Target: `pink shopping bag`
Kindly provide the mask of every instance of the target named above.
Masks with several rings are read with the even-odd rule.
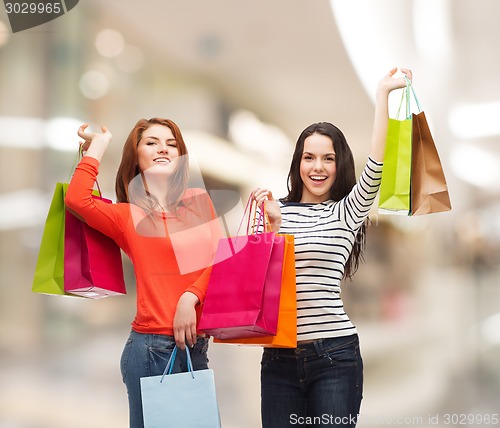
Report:
[[[285,246],[285,238],[272,232],[250,234],[249,230],[252,207],[250,198],[244,216],[248,213],[247,235],[221,239],[218,245],[198,329],[219,339],[229,339],[255,337],[266,335],[275,335],[277,330]],[[262,213],[258,221],[263,219]]]
[[[126,293],[120,249],[113,240],[85,223],[66,209],[65,224],[64,255],[64,290],[69,293],[89,298],[96,299],[114,295],[122,295]],[[111,203],[108,199],[100,198],[106,202]]]
[[[297,348],[297,307],[296,284],[295,256],[294,249],[294,236],[289,234],[283,234],[285,241],[285,250],[282,277],[278,322],[276,335],[234,339],[227,339],[223,340],[215,338],[213,343],[229,343],[241,345],[258,345],[266,347],[293,348]]]

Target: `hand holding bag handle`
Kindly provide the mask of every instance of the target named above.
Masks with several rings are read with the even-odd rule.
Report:
[[[423,112],[421,106],[417,97],[412,83],[405,74],[404,78],[406,82],[406,88],[402,92],[400,104],[396,115],[396,119],[399,119],[400,115],[401,107],[402,107],[403,99],[405,99],[406,103],[406,119],[411,119],[412,115],[411,114],[411,96],[412,94],[419,112]]]
[[[126,295],[126,288],[124,279],[121,252],[114,240],[88,225],[77,213],[67,209],[65,216],[64,261],[64,291],[72,294],[94,299],[115,295]],[[97,191],[93,192],[92,197],[106,203],[111,203],[112,201],[103,197],[98,181],[96,179]],[[78,158],[82,157],[81,145]]]
[[[242,345],[253,345],[269,347],[295,348],[297,345],[297,311],[296,288],[295,256],[294,251],[294,239],[293,235],[281,234],[276,234],[277,239],[284,239],[284,243],[285,247],[283,264],[281,289],[277,330],[276,335],[242,338],[224,339],[214,338],[214,343],[230,343]],[[255,203],[254,207],[252,224],[247,224],[247,230],[258,231],[263,220],[264,222],[264,233],[272,230],[265,203],[257,216],[257,207]]]
[[[201,317],[198,326],[199,330],[220,339],[229,338],[258,337],[265,335],[275,335],[277,330],[280,292],[285,243],[283,237],[276,237],[274,232],[255,233],[255,230],[250,233],[250,223],[252,204],[252,198],[248,198],[243,218],[238,229],[238,234],[244,221],[247,220],[247,235],[220,239],[211,273]]]
[[[409,207],[407,215],[419,215],[447,211],[451,210],[451,204],[446,181],[438,152],[430,131],[425,114],[422,109],[411,81],[405,75],[406,87],[403,91],[399,107],[395,119],[399,119],[404,98],[406,102],[406,117],[404,121],[411,124],[410,133],[411,147]],[[411,114],[411,100],[412,95],[419,112]],[[384,183],[381,187],[381,196],[384,192]],[[390,166],[387,162],[384,170]],[[382,181],[384,181],[384,173]]]
[[[179,347],[175,346],[164,370],[163,374],[161,378],[160,383],[163,383],[163,381],[166,375],[171,375],[173,370],[174,365],[177,354],[178,348]],[[188,372],[190,372],[192,376],[192,378],[194,378],[194,374],[190,352],[188,347],[186,345],[185,352],[186,350],[186,355]]]
[[[387,213],[408,215],[410,208],[411,165],[412,147],[412,120],[410,111],[411,81],[406,78],[406,86],[402,91],[400,104],[395,117],[388,119],[388,125],[386,138],[387,142],[384,154],[384,164],[379,192],[379,213]],[[400,116],[403,100],[405,100],[406,112],[405,118],[401,121]]]
[[[54,192],[43,230],[43,234],[38,254],[32,285],[32,292],[53,295],[62,295],[76,297],[86,297],[66,292],[64,286],[65,271],[64,266],[65,226],[67,209],[65,206],[64,200],[69,180],[82,156],[81,148],[76,155],[66,182],[60,182],[56,183]]]

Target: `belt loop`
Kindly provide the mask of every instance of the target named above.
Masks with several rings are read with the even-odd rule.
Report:
[[[314,346],[315,349],[318,355],[319,355],[323,354],[324,346],[323,342],[324,340],[322,339],[320,339],[313,342]]]

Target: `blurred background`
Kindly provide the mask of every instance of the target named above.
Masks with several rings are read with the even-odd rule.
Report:
[[[184,0],[82,0],[73,10],[48,24],[13,34],[3,7],[0,12],[0,428],[111,428],[128,426],[128,403],[118,364],[136,307],[134,281],[130,264],[125,260],[128,296],[94,300],[46,296],[30,292],[45,219],[56,181],[68,181],[79,142],[75,132],[80,123],[105,124],[113,132],[113,142],[101,166],[100,183],[105,196],[114,198],[114,179],[125,137],[139,118],[169,117],[179,125],[209,190],[234,190],[244,199],[257,186],[272,188],[275,196],[285,196],[289,163],[296,138],[309,123],[331,120],[345,132],[361,172],[369,152],[375,87],[379,78],[394,66],[410,67],[414,73],[414,86],[430,124],[445,171],[453,207],[451,212],[413,218],[380,215],[373,209],[365,264],[344,288],[345,305],[359,331],[365,366],[365,389],[359,426],[493,426],[500,411],[500,213],[500,90],[498,53],[500,4],[495,0],[278,0],[270,1]],[[260,427],[260,348],[212,344],[208,355],[215,373],[223,427],[233,428]]]

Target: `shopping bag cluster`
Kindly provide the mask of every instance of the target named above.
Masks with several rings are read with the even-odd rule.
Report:
[[[407,84],[402,94],[401,101],[396,118],[389,118],[387,137],[379,199],[379,208],[381,213],[393,213],[409,215],[413,216],[448,211],[452,209],[446,181],[441,162],[424,113],[421,108],[411,82],[407,79]],[[410,113],[411,105],[410,101],[412,94],[418,109],[418,113]],[[404,100],[406,105],[406,116],[404,120],[399,120],[400,111]]]
[[[64,199],[68,184],[57,182],[45,224],[41,242],[32,285],[32,292],[54,295],[69,295],[95,299],[109,296],[126,294],[120,249],[112,239],[94,229],[78,218],[65,207]],[[111,203],[111,201],[99,196],[104,202]]]
[[[255,204],[249,199],[244,217],[248,216],[246,235],[223,238],[219,242],[206,294],[198,329],[214,337],[214,342],[269,346],[274,347],[296,347],[297,326],[296,319],[297,312],[294,243],[293,235],[278,234],[272,231],[264,209],[259,211]]]

